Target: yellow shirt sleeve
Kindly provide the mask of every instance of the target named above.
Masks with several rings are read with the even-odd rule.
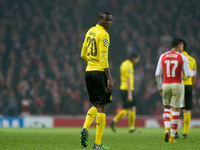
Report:
[[[194,63],[194,69],[197,69],[197,66],[196,61],[197,60],[193,59]]]
[[[109,35],[108,33],[104,32],[105,33],[101,33],[103,34],[99,36],[99,44],[100,56],[100,60],[102,68],[104,68],[104,69],[109,67],[108,60],[108,50],[110,42]]]
[[[108,53],[100,52],[100,57],[101,65],[103,69],[108,68],[109,68],[108,59]]]
[[[87,46],[86,37],[85,39],[82,47],[81,54],[81,58],[87,62]]]
[[[191,56],[187,54],[188,53],[184,51],[181,53],[188,57],[189,66],[191,70],[196,69],[197,69],[197,67],[195,59]],[[184,75],[183,74],[183,79],[184,85],[193,85],[193,79],[191,78],[189,78]]]

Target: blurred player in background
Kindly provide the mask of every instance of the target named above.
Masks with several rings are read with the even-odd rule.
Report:
[[[112,19],[111,13],[104,11],[99,14],[98,24],[95,26],[90,28],[86,34],[84,42],[82,47],[81,56],[87,63],[86,71],[85,76],[85,80],[91,104],[92,102],[92,107],[88,110],[83,127],[81,134],[81,145],[87,148],[88,142],[88,136],[89,128],[95,117],[96,117],[96,134],[95,143],[93,147],[95,149],[109,149],[103,145],[101,141],[105,126],[106,122],[106,113],[105,115],[106,107],[105,109],[106,104],[111,102],[111,93],[113,89],[113,83],[111,75],[109,68],[108,59],[108,49],[110,44],[110,40],[109,35],[106,30],[110,27]]]
[[[132,53],[129,57],[128,59],[123,62],[122,63],[120,67],[120,73],[121,83],[120,88],[121,96],[123,100],[123,108],[113,119],[110,123],[111,127],[111,128],[114,132],[116,131],[115,127],[117,122],[128,114],[129,130],[130,134],[131,133],[135,132],[135,128],[136,112],[136,100],[134,94],[134,64],[138,62],[140,58],[137,53]]]
[[[160,94],[161,94],[164,107],[164,111],[163,115],[165,130],[165,136],[164,138],[166,142],[172,142],[172,143],[176,142],[174,139],[176,131],[178,127],[178,123],[179,119],[180,111],[183,106],[184,96],[184,85],[182,79],[183,71],[186,77],[193,77],[196,73],[196,71],[191,71],[189,67],[188,60],[188,58],[184,55],[180,53],[183,51],[183,41],[180,39],[173,39],[172,43],[172,47],[171,51],[166,52],[160,56],[157,66],[155,75],[158,86],[159,91],[160,89]],[[170,115],[172,109],[171,133],[170,130]],[[162,83],[162,78],[161,76],[163,73],[163,81]]]
[[[185,105],[182,109],[183,111],[183,134],[182,139],[186,139],[187,137],[187,136],[189,129],[191,118],[191,111],[193,108],[192,96],[193,86],[194,82],[195,84],[196,79],[196,75],[191,78],[187,78],[184,74],[183,76],[183,80],[185,87],[185,95],[184,99]],[[187,46],[187,45],[186,41],[182,40],[183,44],[184,44],[183,48],[184,52],[183,50],[182,54],[188,57],[189,62],[189,66],[191,70],[195,69],[196,71],[197,67],[196,62],[194,58],[189,55],[188,54],[185,50],[186,50]],[[178,132],[176,132],[175,138],[179,138]]]

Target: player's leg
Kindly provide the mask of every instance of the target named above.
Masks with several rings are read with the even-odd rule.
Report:
[[[175,136],[176,131],[178,127],[179,118],[180,112],[180,108],[174,108],[173,106],[172,111],[172,115],[171,130],[169,142],[175,142],[174,138]]]
[[[97,114],[97,110],[96,105],[94,91],[95,93],[94,89],[95,89],[93,82],[94,81],[93,76],[93,72],[86,72],[85,75],[86,86],[87,88],[88,94],[90,98],[90,101],[93,105],[88,111],[86,115],[85,121],[83,127],[83,129],[81,131],[81,135],[80,142],[83,147],[87,147],[88,143],[88,136],[89,128]]]
[[[127,110],[126,109],[122,109],[113,119],[114,122],[116,123],[121,119],[127,115]]]
[[[192,96],[192,85],[185,85],[185,106],[183,108],[183,134],[182,138],[185,139],[187,138],[187,136],[189,129],[191,118],[191,110],[193,109]]]
[[[110,123],[111,127],[111,129],[115,132],[116,131],[115,127],[117,122],[121,119],[127,115],[127,110],[126,109],[122,109],[113,119]]]
[[[100,145],[101,145],[102,142],[101,141],[105,126],[106,122],[105,106],[104,104],[100,105],[102,104],[97,104],[97,109],[98,111],[96,119],[96,133],[95,144]]]
[[[183,107],[184,93],[184,86],[183,84],[179,84],[173,83],[171,89],[172,89],[172,93],[171,104],[169,104],[173,107],[172,110],[172,115],[171,130],[169,142],[177,142],[174,139],[176,131],[178,127],[180,112],[181,108]]]
[[[189,129],[191,119],[191,115],[190,111],[186,110],[183,110],[183,134],[182,139],[186,139],[187,137],[187,136]]]
[[[170,84],[163,84],[162,98],[162,102],[164,106],[163,119],[165,128],[165,132],[164,139],[167,143],[169,141],[170,133],[170,125],[171,127],[170,118],[171,108],[170,104],[172,95],[171,90]]]
[[[96,132],[95,143],[93,147],[93,149],[109,149],[109,147],[104,146],[102,143],[102,138],[106,123],[106,116],[105,111],[106,107],[105,109],[105,104],[97,104],[97,109],[98,111],[96,119]]]
[[[168,136],[169,136],[170,132],[170,127],[171,125],[170,120],[171,106],[167,105],[165,105],[164,108],[163,117],[165,129],[165,133],[167,137]],[[166,137],[165,141],[168,142]]]
[[[83,129],[81,131],[81,139],[80,141],[82,146],[87,147],[88,143],[88,136],[89,128],[91,125],[93,121],[97,114],[97,109],[94,105],[93,107],[91,107],[88,111],[86,115],[85,121],[83,127]]]
[[[128,117],[129,127],[129,131],[130,133],[134,133],[136,131],[135,128],[136,113],[136,106],[133,106],[128,112]]]
[[[95,97],[97,105],[97,110],[96,125],[96,134],[95,143],[93,147],[95,149],[104,149],[108,148],[103,145],[101,139],[102,141],[102,138],[106,122],[106,113],[105,115],[106,107],[107,103],[110,103],[111,101],[111,93],[106,92],[105,89],[107,86],[107,77],[105,73],[106,72],[98,72],[97,71],[96,78],[95,82],[97,86],[96,87]]]
[[[133,99],[130,103],[129,101],[129,106],[126,106],[130,108],[130,110],[128,114],[129,127],[129,131],[130,133],[134,133],[136,131],[135,128],[136,114],[136,99],[133,91],[132,90]]]
[[[110,123],[111,129],[115,132],[116,131],[115,127],[117,122],[121,119],[127,115],[127,109],[129,105],[127,101],[127,90],[120,90],[120,92],[123,102],[123,108],[113,119]]]
[[[170,105],[166,105],[164,106],[163,119],[164,120],[165,134],[164,139],[167,143],[169,141],[170,133],[170,125],[171,127],[170,119],[171,115],[170,117],[171,111],[171,106]]]
[[[178,130],[177,128],[174,138],[178,139],[179,137]],[[172,113],[171,111],[170,118],[170,123],[172,120]]]
[[[95,118],[97,114],[97,105],[95,99],[95,84],[94,86],[95,79],[93,75],[95,73],[91,72],[86,72],[85,78],[86,82],[86,85],[88,93],[90,100],[90,101],[92,104],[92,106],[88,111],[86,115],[86,117],[83,127],[84,129],[85,127],[88,132],[89,130],[89,128]]]
[[[84,128],[88,131],[87,132],[89,131],[89,127],[90,127],[97,114],[97,108],[93,105],[88,111],[86,115],[85,121],[83,127]]]

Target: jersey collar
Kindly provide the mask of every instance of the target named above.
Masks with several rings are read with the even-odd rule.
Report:
[[[104,29],[106,31],[104,27],[98,24],[96,24],[96,28],[97,27]]]

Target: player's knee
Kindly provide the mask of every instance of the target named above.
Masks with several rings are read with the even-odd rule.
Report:
[[[97,104],[97,111],[100,113],[105,113],[106,109],[106,108],[104,104]]]

